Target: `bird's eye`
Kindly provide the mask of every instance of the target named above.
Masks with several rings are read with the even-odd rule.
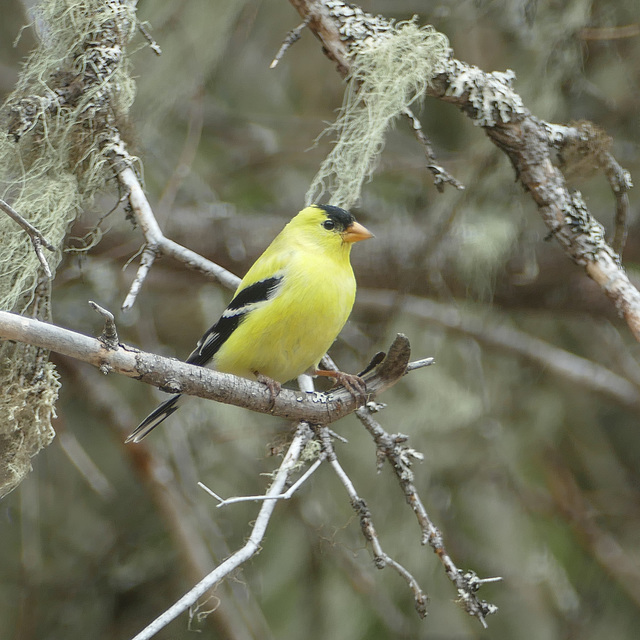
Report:
[[[332,220],[328,219],[322,223],[322,226],[327,230],[333,230],[335,227],[335,222]]]

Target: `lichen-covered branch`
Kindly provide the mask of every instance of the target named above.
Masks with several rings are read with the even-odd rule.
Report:
[[[43,0],[32,8],[38,42],[21,68],[16,86],[0,109],[0,190],[30,226],[44,236],[53,250],[46,260],[41,249],[44,244],[40,236],[31,235],[35,252],[24,240],[24,232],[2,215],[0,219],[1,257],[0,264],[0,308],[48,320],[50,287],[42,278],[43,268],[48,277],[54,276],[61,259],[65,238],[72,223],[112,178],[106,154],[119,122],[125,121],[135,94],[125,47],[135,32],[135,4],[126,0],[85,0],[81,3],[62,0]],[[14,487],[31,468],[30,459],[54,437],[51,425],[59,384],[53,367],[43,351],[7,342],[0,345],[0,359],[5,365],[0,373],[0,385],[3,389],[0,416],[0,495]]]
[[[624,318],[636,339],[640,341],[640,293],[631,283],[615,250],[606,242],[602,226],[590,213],[580,193],[569,189],[562,171],[553,161],[559,142],[557,133],[552,126],[533,116],[513,88],[515,74],[511,71],[489,73],[456,59],[451,54],[428,80],[427,95],[455,105],[477,125],[483,127],[488,136],[509,158],[516,172],[517,179],[534,200],[545,223],[566,254],[598,284]],[[340,74],[348,76],[359,47],[373,39],[390,37],[392,21],[380,16],[372,16],[353,4],[335,0],[289,0],[303,19],[308,21],[308,27],[322,43],[325,54],[336,63]],[[631,179],[612,158],[605,158],[603,169],[608,177],[615,195],[619,230],[615,243],[618,248],[623,244],[627,192],[631,185]]]
[[[442,535],[430,518],[420,498],[414,483],[414,476],[411,466],[413,461],[423,456],[406,445],[408,437],[402,434],[388,434],[371,414],[376,411],[375,403],[370,403],[365,407],[358,409],[357,416],[373,438],[377,447],[379,469],[386,459],[393,469],[407,502],[413,511],[419,524],[422,535],[422,544],[428,544],[438,556],[449,578],[457,588],[459,598],[457,602],[469,614],[477,618],[486,629],[486,616],[497,612],[498,607],[478,598],[477,591],[484,583],[500,580],[500,578],[479,579],[473,570],[464,572],[457,568],[446,549]]]

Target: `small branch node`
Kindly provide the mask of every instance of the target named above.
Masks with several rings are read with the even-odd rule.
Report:
[[[98,368],[98,369],[103,375],[107,375],[113,370],[111,366],[106,363],[102,363]]]
[[[502,577],[495,577],[480,579],[474,571],[469,570],[463,574],[460,570],[460,582],[458,585],[458,591],[459,599],[455,602],[464,608],[467,613],[478,618],[484,628],[488,627],[485,619],[487,615],[495,614],[498,610],[497,606],[484,600],[478,600],[475,595],[482,585],[488,583],[492,583],[501,581]]]
[[[374,401],[368,401],[365,406],[368,412],[372,414],[377,413],[381,411],[387,407],[387,404],[385,403]]]
[[[102,332],[98,339],[108,350],[117,350],[119,347],[119,340],[113,314],[93,301],[89,301],[89,305],[104,318],[105,324]],[[100,366],[100,370],[104,373],[108,373],[111,369],[108,365],[104,364]],[[103,368],[108,370],[103,370]]]

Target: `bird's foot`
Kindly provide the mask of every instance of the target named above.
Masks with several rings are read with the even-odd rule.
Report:
[[[270,408],[271,410],[275,405],[275,401],[281,390],[281,384],[275,380],[256,371],[255,373],[257,381],[265,385],[269,391],[271,399]]]
[[[339,371],[323,370],[315,370],[314,375],[334,378],[337,385],[342,385],[352,396],[359,404],[364,404],[367,394],[366,383],[360,376]]]

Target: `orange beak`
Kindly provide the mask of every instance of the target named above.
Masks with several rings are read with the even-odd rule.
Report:
[[[349,225],[341,235],[344,242],[352,243],[371,238],[375,236],[360,223],[354,221],[351,225]]]

